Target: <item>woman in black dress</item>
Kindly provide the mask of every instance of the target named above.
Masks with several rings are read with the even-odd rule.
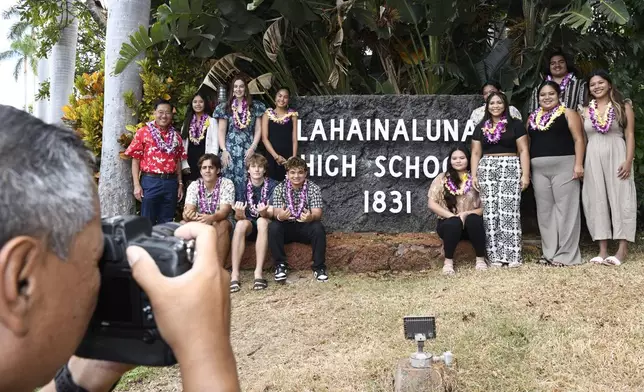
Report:
[[[286,171],[283,164],[289,158],[297,155],[297,120],[298,114],[295,110],[288,107],[290,94],[289,90],[283,87],[278,90],[275,99],[276,107],[267,109],[262,121],[262,140],[265,147],[269,154],[267,158],[268,162],[268,176],[278,181],[283,181],[286,175]]]
[[[200,171],[198,163],[199,159],[206,153],[217,154],[219,149],[217,134],[217,122],[205,112],[209,109],[207,98],[203,95],[197,93],[193,97],[186,113],[186,116],[182,127],[181,134],[184,144],[184,149],[187,153],[187,159],[182,162],[183,178],[187,188],[189,183],[200,178]]]

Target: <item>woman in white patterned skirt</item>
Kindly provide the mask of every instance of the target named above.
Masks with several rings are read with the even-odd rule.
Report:
[[[508,112],[509,104],[506,96],[499,92],[493,92],[487,97],[485,117],[475,131],[472,140],[472,152],[471,167],[473,178],[473,184],[480,193],[483,210],[483,218],[486,235],[486,244],[487,256],[491,266],[497,267],[506,266],[512,268],[522,265],[522,238],[520,208],[521,200],[521,192],[527,188],[530,182],[530,163],[528,141],[525,128],[521,122],[510,117]]]

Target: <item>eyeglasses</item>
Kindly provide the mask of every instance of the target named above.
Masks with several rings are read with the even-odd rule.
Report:
[[[163,116],[168,115],[168,116],[172,115],[172,112],[168,111],[157,111],[157,114],[161,116]]]

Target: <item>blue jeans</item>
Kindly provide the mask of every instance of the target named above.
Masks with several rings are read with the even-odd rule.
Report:
[[[169,179],[164,179],[143,175],[141,177],[141,186],[143,190],[143,196],[141,206],[141,216],[149,218],[153,225],[170,222],[174,221],[175,212],[177,203],[178,183],[177,178]]]

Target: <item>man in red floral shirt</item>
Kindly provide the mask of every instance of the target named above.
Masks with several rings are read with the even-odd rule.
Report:
[[[173,221],[177,202],[183,198],[183,187],[181,167],[180,162],[186,158],[181,135],[172,127],[173,107],[168,101],[160,100],[155,105],[155,121],[149,122],[137,131],[133,140],[125,152],[126,155],[132,158],[132,172],[135,198],[141,202],[141,215],[150,219],[153,225]]]

